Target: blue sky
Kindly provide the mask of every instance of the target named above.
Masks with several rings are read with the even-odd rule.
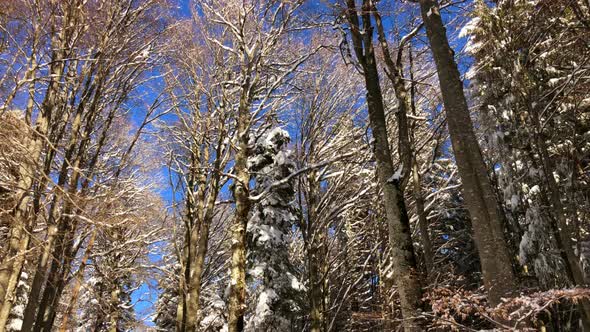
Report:
[[[132,293],[132,299],[136,316],[150,326],[154,325],[150,318],[154,312],[154,305],[158,297],[157,283],[156,279],[158,275],[154,275],[149,281],[141,285],[136,291]],[[190,0],[179,0],[178,5],[178,9],[175,14],[180,18],[185,18],[190,16]],[[172,191],[167,187],[160,190],[160,195],[167,205],[172,204]],[[386,13],[382,13],[387,31],[391,31],[393,27],[393,21]],[[148,257],[155,264],[163,259],[162,255],[156,250]],[[469,59],[462,58],[463,60],[459,63],[460,71],[465,72],[471,63]],[[137,122],[141,121],[143,115],[141,110],[137,110],[133,112],[132,119]],[[459,51],[464,47],[465,39],[460,39],[455,44],[455,49]],[[323,1],[312,0],[311,7],[322,6]],[[168,178],[166,167],[162,167],[160,171],[163,178]],[[155,95],[148,93],[147,98],[155,99]],[[450,15],[457,15],[456,12]],[[404,19],[402,16],[397,19]],[[424,42],[424,38],[420,41]]]

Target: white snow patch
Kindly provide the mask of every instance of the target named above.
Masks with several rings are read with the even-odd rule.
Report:
[[[480,22],[482,20],[478,17],[475,17],[466,23],[461,29],[459,33],[459,37],[461,38],[469,36],[475,29]]]
[[[400,166],[396,171],[387,181],[387,182],[392,183],[400,180],[402,176],[403,172],[403,165],[400,165]]]

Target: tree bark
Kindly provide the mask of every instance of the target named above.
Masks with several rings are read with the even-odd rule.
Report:
[[[200,306],[201,284],[203,274],[205,267],[205,259],[207,254],[209,237],[209,229],[214,216],[215,202],[218,194],[219,186],[219,172],[216,170],[212,177],[212,181],[208,185],[209,196],[201,195],[201,199],[204,206],[201,223],[195,238],[191,238],[191,243],[196,243],[195,252],[192,258],[190,277],[188,281],[187,310],[186,327],[186,331],[191,332],[197,332],[200,321]],[[215,167],[218,171],[220,163],[220,157],[215,160]],[[209,160],[207,154],[203,160]],[[203,189],[207,184],[202,183]],[[220,150],[218,148],[217,156]]]
[[[391,260],[393,265],[393,276],[399,292],[403,319],[403,326],[406,331],[420,331],[416,318],[420,315],[422,304],[422,294],[419,275],[417,269],[407,211],[399,179],[393,179],[394,171],[393,162],[390,150],[382,95],[372,41],[373,30],[370,15],[372,7],[370,0],[363,0],[362,14],[363,32],[360,31],[359,20],[354,0],[347,0],[348,11],[347,16],[351,29],[352,39],[356,56],[363,69],[367,94],[367,100],[370,124],[374,141],[374,153],[377,165],[377,176],[384,195],[384,202],[389,234]]]
[[[82,109],[79,108],[72,125],[72,134],[62,164],[57,183],[57,191],[53,198],[49,213],[48,228],[41,258],[38,263],[35,275],[32,282],[28,300],[24,315],[22,332],[27,332],[31,330],[34,316],[39,304],[39,298],[44,283],[50,257],[54,248],[59,226],[55,223],[59,218],[57,215],[59,210],[58,205],[62,203],[62,197],[67,179],[69,167],[78,139],[78,135],[81,125]]]
[[[72,294],[66,310],[63,315],[62,323],[61,323],[59,331],[62,332],[66,332],[68,329],[68,325],[69,319],[73,312],[74,307],[76,306],[79,295],[83,282],[84,274],[91,252],[93,248],[97,232],[95,228],[92,233],[89,240],[87,245],[78,270],[75,277],[75,283],[72,290]]]
[[[424,257],[428,278],[431,279],[433,266],[433,251],[428,226],[428,222],[424,204],[424,199],[422,193],[420,173],[417,160],[414,158],[412,173],[413,187],[413,194],[416,206],[416,211],[418,218],[418,224],[423,246]]]
[[[440,13],[438,1],[434,0],[419,0],[421,12],[436,65],[452,145],[462,183],[465,202],[472,220],[474,237],[480,258],[484,284],[488,294],[488,301],[493,307],[501,302],[501,298],[512,295],[516,288],[515,278],[512,268],[512,264],[504,236],[500,208],[494,194],[474,131],[463,89],[463,86],[454,56],[454,52],[450,47]]]
[[[426,266],[428,275],[430,275],[432,264],[432,247],[428,230],[428,224],[424,209],[424,202],[421,191],[419,168],[417,164],[417,160],[413,152],[411,139],[410,128],[407,115],[410,110],[414,111],[413,88],[413,76],[412,79],[412,93],[409,92],[404,79],[402,57],[405,44],[400,41],[399,47],[395,61],[392,59],[385,34],[380,13],[373,4],[373,14],[376,23],[378,38],[384,58],[387,70],[386,73],[392,83],[398,104],[396,115],[398,127],[398,150],[400,162],[405,173],[405,177],[400,180],[401,184],[400,188],[403,194],[404,184],[410,176],[410,168],[412,168],[413,195],[415,200],[418,223],[422,241]],[[408,40],[412,37],[408,35],[401,40]],[[412,62],[411,53],[410,49],[410,62]]]
[[[20,177],[16,194],[18,204],[12,213],[14,225],[11,231],[7,253],[0,264],[0,332],[3,332],[13,303],[13,297],[20,274],[25,261],[25,253],[28,247],[30,239],[29,231],[32,225],[28,214],[31,197],[29,191],[34,185],[36,169],[43,147],[43,141],[48,132],[52,114],[56,103],[56,96],[58,89],[59,80],[63,73],[64,65],[60,60],[62,56],[62,51],[54,51],[52,55],[52,63],[50,67],[51,78],[47,90],[35,127],[35,131],[28,146],[30,147],[31,164],[21,164],[19,171]],[[52,45],[63,39],[63,30],[58,34],[54,34],[52,38]]]
[[[250,114],[249,109],[250,101],[248,97],[250,84],[248,77],[242,88],[242,93],[238,110],[237,128],[238,142],[238,149],[235,158],[235,179],[233,191],[233,195],[236,203],[234,218],[231,233],[231,250],[232,254],[231,261],[230,288],[228,322],[228,332],[240,332],[244,330],[244,320],[246,293],[246,231],[247,223],[251,207],[251,203],[249,195],[249,188],[250,174],[247,167],[247,159],[249,155],[249,145]]]
[[[420,171],[420,166],[417,156],[417,144],[415,134],[415,122],[411,130],[411,138],[413,150],[414,151],[412,164],[413,166],[413,183],[414,187],[413,194],[416,206],[419,226],[423,247],[424,256],[428,278],[432,279],[433,275],[434,259],[435,254],[433,250],[432,243],[429,231],[429,225],[425,208],[424,197],[422,191],[422,181]],[[410,105],[413,115],[417,117],[416,96],[416,84],[414,76],[414,67],[412,47],[412,44],[410,40],[408,48],[410,80]]]
[[[325,299],[322,266],[321,262],[324,256],[323,244],[324,242],[324,231],[322,226],[322,220],[318,219],[316,212],[318,200],[319,185],[315,179],[317,176],[317,172],[310,172],[307,177],[308,181],[309,189],[307,193],[307,217],[306,230],[304,239],[307,250],[307,255],[309,287],[308,293],[309,297],[311,326],[310,327],[310,332],[322,332],[326,331],[326,323],[324,299]],[[310,155],[312,155],[313,148],[310,148]]]

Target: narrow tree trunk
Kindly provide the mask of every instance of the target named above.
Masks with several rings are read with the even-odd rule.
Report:
[[[393,274],[399,293],[403,319],[403,326],[406,331],[416,331],[420,330],[416,321],[422,306],[422,294],[419,275],[417,270],[416,263],[407,211],[399,179],[393,178],[394,174],[393,162],[390,150],[382,95],[372,41],[373,28],[371,26],[370,10],[372,6],[370,1],[366,0],[363,3],[363,32],[359,30],[359,21],[354,0],[347,0],[348,11],[347,15],[352,31],[352,38],[357,58],[363,67],[367,97],[369,119],[374,141],[374,151],[377,167],[377,176],[384,195],[384,204],[388,226]]]
[[[197,243],[196,251],[194,255],[194,260],[191,264],[192,268],[191,271],[191,275],[188,281],[187,308],[186,329],[187,332],[193,332],[197,331],[199,320],[199,311],[200,307],[199,304],[202,275],[204,268],[204,264],[207,251],[207,247],[209,234],[209,222],[204,221],[200,228],[199,237]]]
[[[189,251],[190,241],[190,232],[187,230],[185,233],[185,244],[181,252],[183,265],[181,270],[181,274],[179,280],[178,294],[179,298],[176,310],[176,331],[181,332],[185,331],[186,315],[186,308],[187,286],[187,282],[190,277],[190,264],[189,259],[190,255]]]
[[[402,169],[409,176],[412,167],[412,177],[414,188],[414,197],[416,204],[416,212],[419,222],[419,228],[422,240],[427,271],[428,275],[430,275],[432,264],[432,248],[428,231],[428,226],[424,209],[424,203],[421,191],[419,169],[416,158],[413,154],[412,147],[411,138],[407,115],[410,110],[414,111],[413,78],[411,79],[412,83],[412,93],[409,92],[404,79],[402,57],[405,44],[400,44],[396,59],[395,61],[392,59],[383,26],[381,16],[377,9],[373,4],[373,13],[377,30],[378,38],[384,58],[387,70],[386,72],[388,77],[392,83],[398,104],[396,115],[398,127],[398,149],[399,157]],[[400,187],[403,196],[403,189],[406,178],[400,180],[402,185]],[[412,61],[410,49],[410,62]]]
[[[324,296],[322,279],[321,262],[323,255],[321,248],[324,240],[323,229],[320,229],[323,221],[318,219],[316,212],[320,188],[316,180],[318,172],[312,171],[307,176],[308,190],[306,194],[306,200],[307,219],[305,225],[304,239],[306,250],[306,257],[308,268],[308,293],[310,309],[310,332],[322,332],[326,331],[326,322],[323,303],[324,301]],[[314,155],[314,147],[310,146],[309,156]]]
[[[323,273],[321,267],[321,261],[323,256],[321,247],[322,236],[318,237],[316,232],[312,237],[314,243],[310,243],[307,251],[308,269],[309,289],[310,317],[311,321],[310,332],[322,332],[326,331],[326,323],[324,303],[325,296],[324,291]],[[319,242],[321,246],[317,246]]]
[[[62,332],[66,332],[68,328],[68,323],[69,319],[73,312],[74,307],[76,306],[81,288],[82,287],[85,270],[94,244],[97,232],[95,228],[91,235],[87,245],[79,267],[78,271],[76,272],[75,283],[72,290],[72,294],[70,300],[66,309],[64,313],[61,325],[59,331]]]
[[[234,220],[232,225],[231,244],[231,250],[232,254],[231,261],[230,290],[229,302],[228,325],[228,332],[240,332],[244,330],[244,319],[246,295],[246,230],[251,204],[249,196],[249,187],[250,175],[247,166],[247,159],[249,155],[249,148],[248,143],[249,139],[250,117],[250,113],[248,108],[250,103],[247,90],[250,86],[249,82],[245,82],[238,110],[237,128],[238,140],[238,150],[235,157],[235,174],[236,178],[234,183],[233,194],[236,204]]]
[[[511,260],[504,237],[499,205],[494,194],[473,128],[459,72],[454,57],[454,52],[450,47],[440,13],[437,0],[419,0],[421,12],[435,61],[447,119],[448,127],[454,152],[462,182],[464,198],[472,220],[474,237],[480,257],[484,284],[487,290],[489,303],[494,306],[501,303],[501,298],[512,295],[516,289],[515,278],[512,268]]]
[[[428,222],[424,204],[424,199],[422,193],[420,173],[417,160],[414,158],[412,174],[413,186],[413,194],[416,206],[416,211],[418,218],[418,225],[421,236],[426,267],[428,278],[432,278],[433,258],[433,253],[431,241],[428,226]]]
[[[113,290],[111,292],[111,310],[110,317],[109,332],[118,332],[119,308],[119,300],[120,290],[117,279],[114,282],[115,286]]]
[[[54,223],[59,217],[57,216],[59,209],[57,204],[62,204],[62,197],[68,174],[69,167],[77,139],[77,133],[80,127],[81,113],[78,113],[73,124],[73,133],[62,165],[57,184],[57,188],[59,188],[54,196],[49,213],[48,228],[41,258],[38,263],[29,294],[29,299],[25,309],[22,332],[27,332],[31,330],[33,323],[33,318],[38,307],[39,296],[40,297],[48,267],[49,259],[55,249],[56,237],[64,234],[58,234],[58,230],[61,226]],[[58,257],[52,256],[53,265]]]
[[[191,153],[191,162],[187,178],[186,205],[186,217],[185,226],[186,226],[184,250],[182,259],[184,267],[183,274],[180,280],[180,297],[177,308],[176,326],[178,332],[183,332],[188,331],[187,326],[190,314],[188,306],[191,279],[193,274],[193,264],[198,238],[199,217],[196,205],[198,191],[195,193],[195,188],[199,171],[198,163],[199,155],[198,145]]]

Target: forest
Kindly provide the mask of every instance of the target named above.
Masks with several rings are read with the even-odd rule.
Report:
[[[0,332],[117,332],[122,331],[239,332],[590,331],[590,0],[0,0]]]

